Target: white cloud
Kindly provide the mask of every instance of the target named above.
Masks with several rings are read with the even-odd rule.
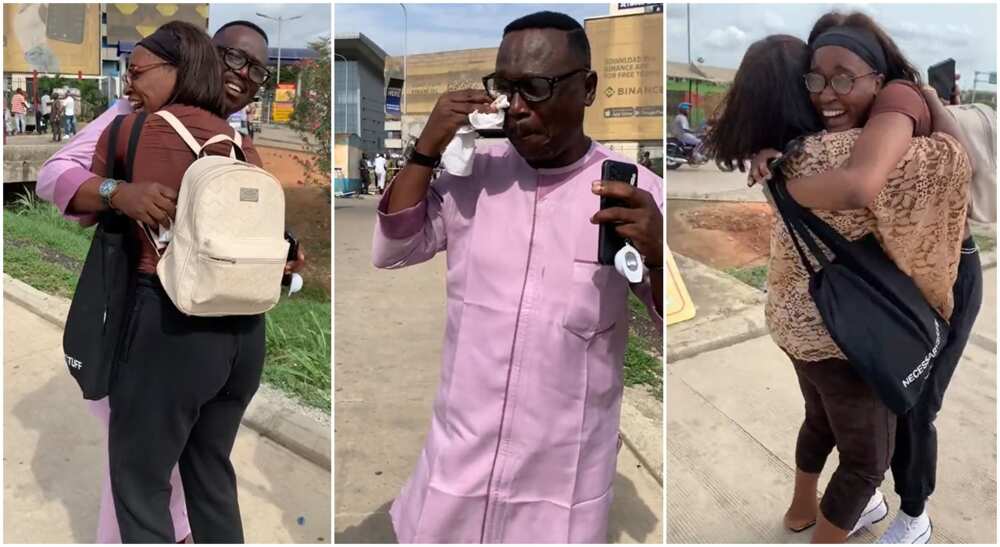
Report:
[[[769,35],[770,34],[785,32],[787,27],[786,28],[785,20],[780,15],[773,11],[768,10],[764,13],[763,20],[763,26]]]
[[[705,47],[716,50],[732,50],[741,48],[747,43],[747,33],[735,26],[731,25],[724,28],[712,30],[702,42]]]

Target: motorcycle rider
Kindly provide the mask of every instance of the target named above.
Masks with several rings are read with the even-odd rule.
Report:
[[[691,104],[687,102],[681,102],[677,108],[677,113],[674,118],[671,125],[671,135],[685,146],[685,148],[691,148],[697,156],[700,162],[701,160],[698,150],[701,140],[691,129],[688,117],[691,108]]]
[[[681,102],[677,108],[677,113],[672,121],[671,130],[671,135],[682,143],[687,146],[697,146],[701,143],[701,139],[691,130],[688,116],[691,106],[689,102]]]

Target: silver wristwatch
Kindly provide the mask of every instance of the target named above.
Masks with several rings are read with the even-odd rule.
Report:
[[[119,185],[120,181],[108,178],[102,181],[99,187],[99,194],[104,204],[107,208],[112,209],[111,200],[112,195]]]

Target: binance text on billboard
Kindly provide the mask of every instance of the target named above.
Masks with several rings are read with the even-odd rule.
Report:
[[[591,44],[593,69],[598,73],[598,85],[595,103],[586,113],[585,130],[588,135],[600,141],[629,141],[662,140],[662,126],[664,79],[662,69],[663,35],[663,13],[640,14],[594,18],[585,21],[585,28]]]

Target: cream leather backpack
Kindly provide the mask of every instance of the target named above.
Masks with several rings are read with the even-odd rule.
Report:
[[[165,110],[155,114],[166,120],[191,149],[197,158],[185,172],[179,192],[175,220],[171,228],[172,238],[157,266],[157,274],[166,292],[176,307],[187,315],[202,316],[252,315],[266,312],[278,302],[289,244],[284,238],[284,194],[280,182],[265,170],[235,158],[235,152],[243,153],[238,131],[235,140],[225,135],[214,136],[201,145],[174,115]],[[206,148],[212,144],[226,141],[233,143],[231,157],[207,155]],[[156,248],[156,239],[146,230]]]

